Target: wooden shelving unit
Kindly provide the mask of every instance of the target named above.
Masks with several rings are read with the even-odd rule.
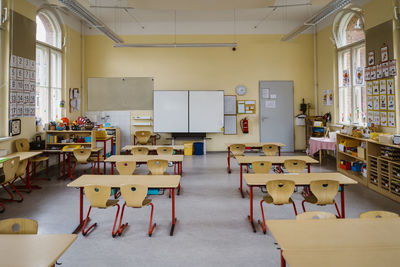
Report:
[[[114,151],[116,155],[119,155],[121,150],[121,140],[120,129],[118,128],[106,128],[107,134],[113,136],[113,142],[115,145],[115,149]]]
[[[63,131],[51,130],[46,131],[45,145],[45,149],[48,150],[57,150],[53,148],[57,146],[57,149],[61,149],[62,146],[69,145],[79,145],[86,146],[92,148],[96,148],[96,136],[94,131],[81,131],[65,130]],[[91,137],[91,142],[70,142],[71,139],[81,138],[80,137],[84,138],[87,137]],[[57,142],[49,142],[50,138],[49,138],[51,135],[54,139],[55,135],[57,138]],[[62,140],[67,140],[69,141],[64,143],[62,142],[58,142]]]
[[[337,134],[337,170],[342,173],[373,190],[395,201],[400,202],[400,157],[394,156],[392,155],[400,155],[400,146],[389,144],[384,144],[370,139],[358,138],[342,134]],[[344,139],[349,139],[353,141],[366,142],[366,161],[358,157],[345,152],[339,151],[339,143]],[[367,178],[355,172],[348,170],[340,169],[340,160],[363,162],[367,164]]]

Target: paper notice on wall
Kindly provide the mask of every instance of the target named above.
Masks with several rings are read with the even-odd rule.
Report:
[[[322,99],[322,103],[325,107],[327,104],[327,98],[328,100],[327,90],[323,90]]]
[[[270,97],[270,89],[268,88],[264,89],[262,89],[262,98],[269,99]]]
[[[276,100],[266,100],[265,103],[265,107],[267,108],[271,108],[275,109],[276,107]]]
[[[395,112],[388,112],[388,119],[387,117],[388,123],[388,127],[395,127],[396,123],[395,122]]]
[[[270,97],[272,99],[277,99],[277,95],[275,94],[271,94]]]

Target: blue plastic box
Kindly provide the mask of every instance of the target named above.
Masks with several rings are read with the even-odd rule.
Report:
[[[204,144],[201,142],[195,142],[193,143],[194,151],[194,155],[203,155],[204,153]]]

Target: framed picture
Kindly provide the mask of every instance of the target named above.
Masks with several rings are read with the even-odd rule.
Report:
[[[368,51],[368,66],[372,66],[375,65],[375,55],[374,51],[370,51],[369,53]]]
[[[381,61],[383,62],[387,62],[389,60],[388,47],[389,46],[385,45],[381,47]]]

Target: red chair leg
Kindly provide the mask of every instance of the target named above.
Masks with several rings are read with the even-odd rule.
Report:
[[[151,237],[154,230],[156,226],[156,223],[152,224],[153,216],[154,209],[154,205],[151,203],[150,202],[151,210],[151,214],[149,226],[149,233],[148,231],[149,237]]]
[[[115,218],[113,227],[112,232],[112,236],[115,237],[118,233],[119,226],[118,229],[115,231],[116,224],[117,226],[118,217],[120,209],[120,205],[118,204],[116,204],[117,208],[116,216]]]
[[[0,203],[1,208],[2,206],[2,211],[1,209],[0,213],[3,213],[5,210],[6,209],[4,204],[1,202]]]
[[[297,211],[296,206],[294,201],[292,201],[293,206],[296,217],[297,215]]]
[[[85,232],[85,230],[89,217],[92,207],[90,206],[85,220],[84,223],[83,227],[82,228],[82,235],[85,236],[86,236],[88,232],[92,230],[93,228],[97,226],[97,223],[95,223],[89,227]]]
[[[124,205],[123,205],[121,213],[119,226],[117,232],[118,235],[121,236],[123,232],[126,228],[128,225],[128,223],[122,224],[122,221],[123,217],[126,204],[125,202]]]
[[[258,220],[259,225],[261,226],[264,233],[265,235],[267,231],[267,230],[266,226],[264,213],[262,204],[264,200],[261,200],[260,203],[262,218],[263,221],[262,224],[260,220]]]
[[[18,202],[22,202],[24,199],[22,195],[12,183],[8,183],[12,188],[15,192],[16,193],[17,193],[20,198],[20,199],[16,201]]]
[[[6,183],[11,186],[14,191],[19,195],[20,199],[16,200],[15,198],[14,200],[14,194],[8,189],[7,188],[5,184],[2,184],[3,189],[7,192],[10,197],[11,198],[2,198],[0,199],[1,201],[10,202],[21,202],[23,201],[23,197],[19,191],[11,184],[13,183]]]
[[[305,204],[305,200],[302,201],[302,206],[303,212],[306,212],[304,202]]]
[[[71,171],[70,178],[72,181],[73,174],[77,165],[77,162],[75,162],[75,163],[72,170]]]
[[[96,167],[97,162],[94,162],[93,165],[92,170],[92,174],[94,174]]]
[[[343,218],[342,217],[338,207],[337,203],[335,201],[334,205],[335,203],[336,210],[339,218]]]

